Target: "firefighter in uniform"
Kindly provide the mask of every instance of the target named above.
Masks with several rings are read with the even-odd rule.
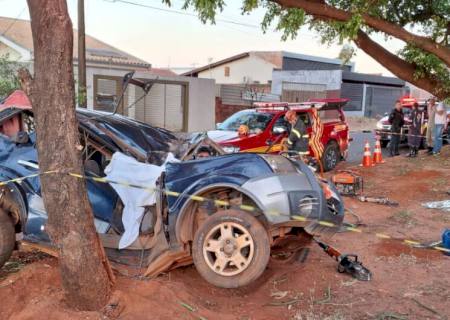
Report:
[[[307,133],[306,127],[303,121],[299,118],[294,110],[290,110],[286,112],[285,118],[291,125],[291,130],[289,136],[287,140],[288,150],[290,151],[294,151],[303,157],[309,155],[308,140],[309,136]]]

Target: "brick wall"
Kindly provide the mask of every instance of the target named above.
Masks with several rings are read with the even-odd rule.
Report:
[[[216,97],[215,104],[215,113],[216,123],[220,123],[233,114],[239,111],[250,108],[248,107],[250,106],[235,105],[231,105],[223,104],[221,99],[220,97]]]

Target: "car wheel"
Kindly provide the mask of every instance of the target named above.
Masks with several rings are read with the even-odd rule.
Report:
[[[386,148],[388,146],[389,142],[389,140],[380,140],[381,149],[382,148]]]
[[[193,260],[197,270],[206,281],[216,286],[224,288],[236,288],[244,286],[256,280],[264,271],[268,263],[270,256],[270,244],[268,234],[261,222],[249,213],[235,210],[224,210],[214,214],[206,219],[205,221],[195,233],[193,245]]]
[[[15,243],[15,231],[13,223],[10,217],[6,213],[5,211],[0,208],[0,267],[6,263],[10,257],[14,249]]]
[[[329,171],[335,168],[341,157],[340,155],[340,151],[338,146],[335,142],[331,142],[329,143],[328,143],[324,151],[322,159],[322,163],[324,171]]]

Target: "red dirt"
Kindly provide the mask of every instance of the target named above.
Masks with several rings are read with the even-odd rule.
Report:
[[[365,179],[367,195],[386,195],[401,204],[396,208],[358,202],[353,199],[346,199],[346,206],[361,217],[366,226],[362,227],[364,233],[339,233],[333,237],[331,243],[344,251],[357,253],[366,266],[373,272],[373,280],[369,282],[358,282],[347,276],[336,272],[336,263],[325,255],[317,246],[313,246],[305,263],[295,262],[288,265],[270,264],[266,272],[257,282],[246,288],[233,290],[216,288],[205,282],[198,274],[193,266],[175,270],[154,280],[139,280],[118,276],[117,291],[112,304],[101,312],[79,312],[66,309],[55,258],[36,258],[23,254],[15,260],[31,259],[16,273],[9,272],[4,268],[0,274],[0,319],[108,319],[116,316],[120,319],[295,319],[450,319],[450,258],[435,250],[411,248],[397,241],[377,239],[369,232],[379,232],[397,237],[427,242],[439,240],[443,230],[450,225],[450,214],[443,211],[426,209],[419,204],[424,201],[449,199],[445,192],[450,188],[450,148],[446,147],[441,156],[437,158],[422,156],[412,160],[398,157],[374,168],[360,169]],[[354,222],[353,216],[348,216],[347,221]],[[284,305],[274,307],[271,303]]]

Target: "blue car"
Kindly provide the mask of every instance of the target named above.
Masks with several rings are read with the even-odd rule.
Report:
[[[85,173],[89,177],[103,177],[105,168],[114,152],[121,152],[141,162],[161,164],[170,151],[183,161],[168,163],[157,184],[162,191],[157,194],[156,205],[147,207],[141,222],[138,240],[125,249],[118,251],[118,242],[124,231],[122,220],[123,203],[115,191],[109,184],[86,180],[88,195],[95,217],[95,225],[111,262],[146,266],[146,275],[153,276],[181,265],[193,264],[205,280],[219,287],[234,288],[248,285],[263,273],[271,257],[276,258],[272,253],[282,251],[289,257],[306,244],[304,240],[314,234],[337,231],[319,224],[315,220],[327,221],[339,228],[345,215],[342,201],[333,185],[317,178],[307,165],[284,156],[248,153],[221,155],[213,150],[210,157],[196,157],[196,152],[202,148],[202,140],[190,145],[172,133],[119,115],[77,109]],[[16,239],[52,249],[52,243],[47,233],[47,214],[43,203],[39,177],[33,177],[20,182],[11,182],[0,188],[0,267],[8,260],[16,245]],[[0,111],[0,182],[39,172],[32,110],[19,109],[11,107]],[[6,134],[6,123],[13,120],[17,127],[15,134]]]

